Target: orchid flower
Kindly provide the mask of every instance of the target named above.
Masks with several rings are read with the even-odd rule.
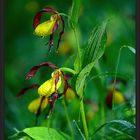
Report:
[[[51,78],[46,81],[40,85],[35,84],[25,88],[21,90],[18,96],[22,96],[23,95],[30,89],[37,89],[39,97],[31,102],[28,106],[29,111],[34,113],[36,114],[36,118],[38,118],[38,117],[43,110],[47,107],[48,103],[50,103],[49,114],[51,114],[53,110],[54,106],[55,103],[58,98],[63,95],[67,98],[72,96],[73,97],[75,96],[73,91],[68,82],[68,81],[70,78],[71,77],[67,75],[61,70],[56,66],[53,64],[49,62],[44,62],[36,66],[32,67],[30,71],[28,72],[26,77],[25,79],[27,80],[32,78],[40,68],[44,66],[48,66],[54,70],[51,75]],[[62,80],[64,83],[64,88],[63,93],[59,94],[58,91],[62,84]],[[47,118],[48,114],[48,112],[46,115]],[[70,94],[72,95],[67,95]]]
[[[65,27],[64,21],[61,15],[59,15],[59,12],[54,9],[50,7],[45,7],[44,9],[40,11],[35,15],[33,23],[33,27],[35,35],[43,37],[48,36],[50,36],[49,45],[49,51],[50,51],[53,45],[53,38],[54,34],[57,30],[60,25],[60,21],[62,25],[62,29],[60,33],[59,32],[59,37],[57,45],[57,49],[58,49],[60,42],[61,39],[64,32],[64,25]],[[50,20],[45,21],[41,23],[41,16],[45,13],[50,13],[52,14],[50,18]]]

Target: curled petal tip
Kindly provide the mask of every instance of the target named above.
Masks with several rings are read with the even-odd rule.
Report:
[[[27,80],[31,79],[32,76],[29,76],[29,75],[25,77],[25,80]]]
[[[35,75],[39,68],[39,66],[34,66],[28,73],[25,79],[28,80],[30,79]]]
[[[32,85],[21,90],[17,95],[17,97],[24,95],[28,90],[33,89],[37,89],[40,85],[39,85],[36,84]]]

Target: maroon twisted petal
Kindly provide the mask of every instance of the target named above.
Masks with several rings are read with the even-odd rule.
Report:
[[[26,78],[25,79],[27,80],[32,78],[36,73],[39,69],[40,68],[44,66],[48,66],[53,69],[57,69],[58,67],[53,64],[49,62],[45,62],[41,63],[37,66],[32,67],[31,69],[27,74]]]
[[[64,89],[62,95],[65,95],[66,92],[69,87],[70,87],[68,83],[68,79],[70,79],[67,75],[62,72],[62,74],[64,78]]]
[[[30,89],[39,89],[37,88],[41,85],[33,84],[35,85],[32,85],[21,90],[17,96],[18,97],[23,95]]]
[[[62,36],[64,33],[65,24],[63,19],[61,15],[60,18],[62,25],[62,31],[59,33],[59,37],[58,41],[57,48],[58,49]]]
[[[58,28],[59,24],[59,20],[58,19],[55,23],[54,27],[53,28],[51,36],[50,34],[49,46],[49,50],[47,51],[50,51],[53,46],[53,38],[54,34]]]
[[[55,91],[52,95],[49,101],[50,105],[49,110],[46,114],[45,117],[46,118],[51,115],[52,115],[53,110],[55,105],[56,100],[57,102],[58,96],[58,91]]]
[[[111,110],[112,106],[113,95],[112,91],[110,91],[106,98],[106,104]]]
[[[38,120],[38,118],[41,112],[41,106],[44,100],[45,100],[45,96],[42,96],[41,99],[41,101],[38,109],[37,110],[35,123],[37,126]]]

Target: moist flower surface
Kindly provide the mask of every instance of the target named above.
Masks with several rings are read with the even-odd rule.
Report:
[[[53,39],[54,34],[57,30],[60,25],[60,21],[62,25],[62,29],[59,34],[59,37],[57,45],[57,49],[58,49],[62,36],[64,32],[64,25],[65,27],[64,21],[61,15],[59,15],[59,12],[54,9],[50,7],[45,7],[44,9],[40,11],[35,15],[33,23],[33,27],[35,35],[43,37],[48,36],[50,36],[49,45],[49,51],[50,51],[53,45],[54,40]],[[50,18],[50,20],[45,21],[41,23],[41,18],[42,14],[44,14],[45,13],[50,13],[52,14]]]

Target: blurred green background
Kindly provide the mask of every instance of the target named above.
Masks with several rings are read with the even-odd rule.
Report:
[[[5,25],[4,29],[5,39],[5,92],[5,139],[6,139],[15,132],[14,128],[21,130],[27,127],[30,127],[34,125],[35,116],[26,109],[30,101],[37,97],[36,91],[32,90],[20,98],[16,98],[16,96],[21,89],[32,84],[39,84],[50,78],[50,73],[53,71],[49,68],[42,68],[33,79],[26,81],[24,79],[26,74],[31,67],[37,65],[41,62],[45,61],[49,61],[60,67],[64,65],[73,68],[73,62],[69,63],[67,60],[71,58],[71,54],[64,55],[55,52],[56,43],[58,38],[58,32],[55,36],[55,41],[53,49],[50,54],[48,51],[48,46],[43,45],[47,42],[48,38],[40,38],[34,35],[32,26],[33,18],[36,12],[46,6],[52,6],[62,13],[68,13],[71,7],[72,1],[68,0],[40,0],[42,1],[34,0],[26,0],[14,1],[5,1]],[[131,0],[99,0],[87,0],[82,2],[79,20],[79,34],[81,47],[84,47],[90,35],[92,28],[108,18],[110,19],[107,30],[107,44],[104,56],[100,61],[100,66],[101,72],[115,72],[116,63],[118,55],[119,49],[122,45],[128,45],[135,48],[135,1]],[[105,100],[100,98],[99,94],[103,91],[104,99],[108,92],[109,80],[113,77],[102,77],[96,80],[96,79],[89,83],[86,89],[85,99],[91,99],[94,105],[93,110],[90,104],[85,105],[88,118],[88,125],[92,134],[92,128],[96,128],[101,125],[100,118],[100,111],[99,104],[100,100]],[[120,63],[119,62],[118,72],[122,74],[127,83],[123,88],[122,92],[130,102],[132,106],[135,106],[135,55],[127,49],[124,49],[121,54]],[[57,101],[52,118],[52,127],[69,133],[68,127],[64,125],[66,122],[64,110],[61,101]],[[66,17],[64,19],[66,22],[66,27],[64,37],[62,43],[68,40],[68,44],[73,48],[75,48],[73,33],[68,26]],[[71,101],[68,105],[69,112],[72,120],[74,119],[78,119],[77,114],[78,116],[79,106],[76,101]],[[46,113],[44,111],[39,120],[40,125],[46,125],[43,115]],[[119,118],[123,118],[123,109],[115,116]],[[103,82],[103,87],[100,91],[100,85],[97,81],[101,82],[101,78]],[[64,48],[68,46],[65,44]]]

